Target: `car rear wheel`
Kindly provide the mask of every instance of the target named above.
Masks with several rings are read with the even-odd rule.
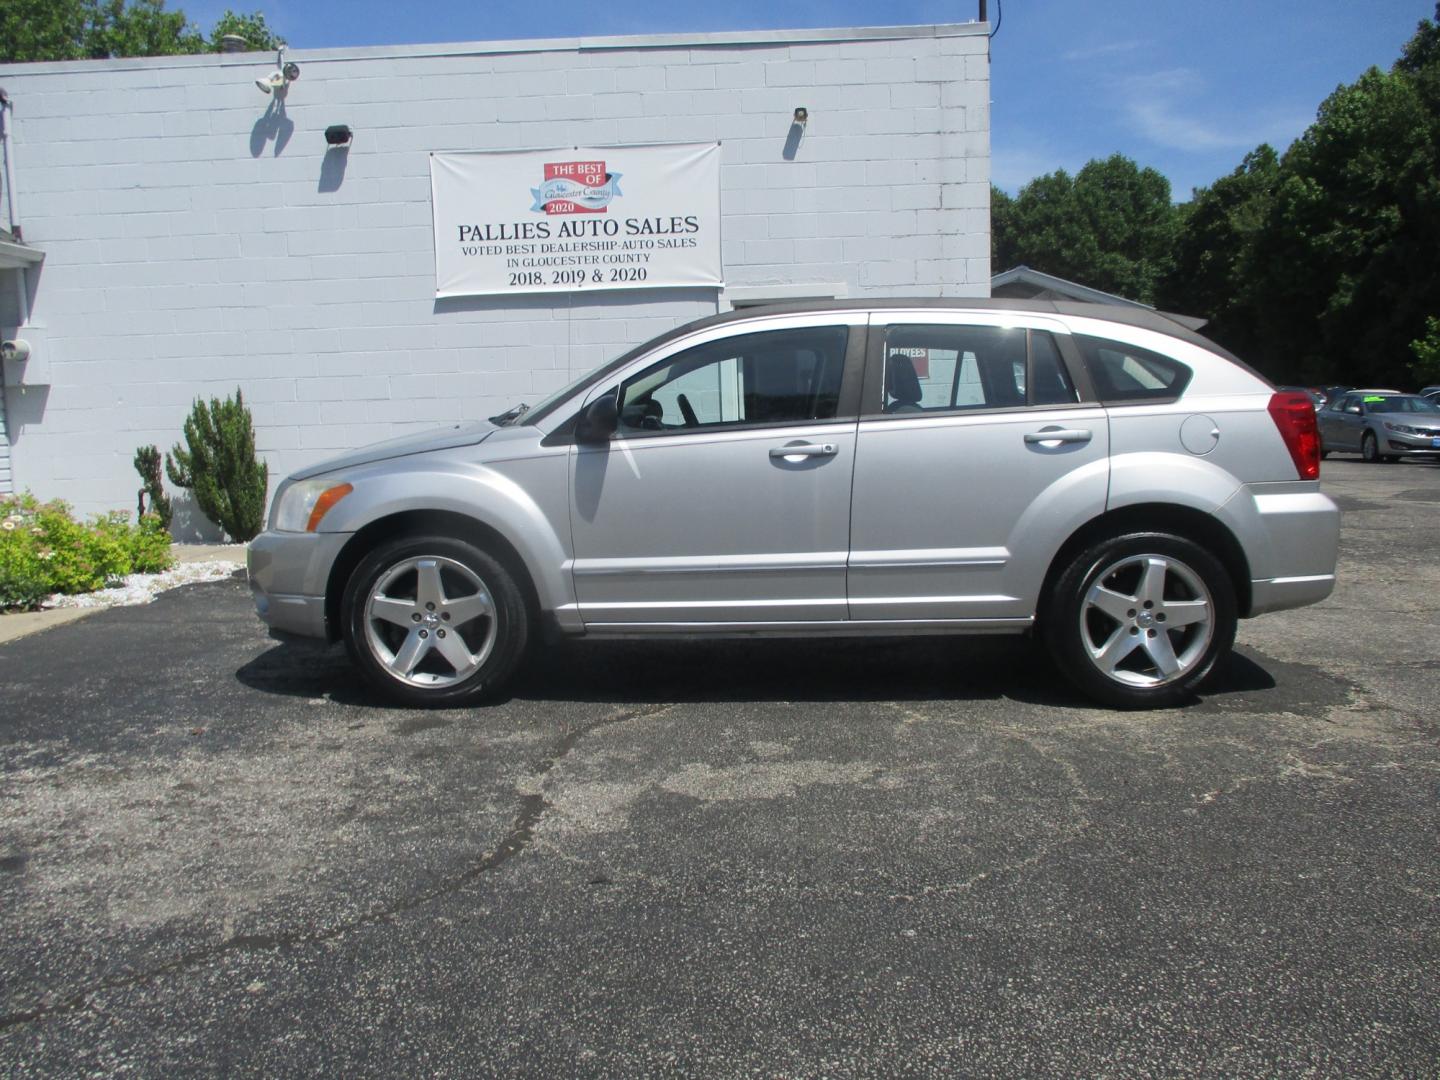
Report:
[[[1203,548],[1182,537],[1164,533],[1133,533],[1101,541],[1076,557],[1060,576],[1044,624],[1046,642],[1061,669],[1087,695],[1105,704],[1125,708],[1167,707],[1189,699],[1233,643],[1237,616],[1233,584],[1223,565]]]
[[[351,575],[342,601],[342,622],[347,650],[371,685],[398,702],[412,706],[439,707],[473,704],[499,693],[521,659],[528,636],[528,618],[523,596],[512,573],[488,552],[468,542],[449,537],[406,537],[383,544],[365,557]]]

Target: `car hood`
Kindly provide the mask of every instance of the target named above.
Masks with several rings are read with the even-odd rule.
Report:
[[[347,453],[321,461],[291,474],[291,480],[301,480],[334,471],[394,458],[476,444],[483,441],[496,430],[495,425],[485,421],[476,421],[417,433],[368,445]]]
[[[1409,426],[1429,427],[1440,427],[1440,413],[1427,413],[1394,411],[1369,411],[1366,416]]]

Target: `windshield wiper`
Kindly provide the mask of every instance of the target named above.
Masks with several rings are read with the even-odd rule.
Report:
[[[491,423],[501,426],[513,425],[529,411],[529,404],[521,403],[496,416],[489,418]]]

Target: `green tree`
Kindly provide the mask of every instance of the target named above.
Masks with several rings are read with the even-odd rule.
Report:
[[[1152,304],[1159,281],[1169,273],[1179,222],[1167,179],[1153,168],[1140,168],[1134,161],[1119,154],[1087,163],[1073,178],[1063,170],[1033,179],[1016,197],[999,199],[999,215],[992,204],[993,249],[997,271],[1022,264],[1102,290]]]
[[[190,54],[204,51],[204,39],[180,10],[165,10],[164,0],[93,0],[85,5],[90,9],[91,17],[86,40],[86,55],[96,58]]]
[[[222,37],[233,35],[243,38],[246,43],[244,51],[275,51],[285,46],[286,42],[267,25],[264,15],[258,11],[250,14],[240,14],[227,9],[218,19],[207,40],[207,50],[214,52],[223,51]]]
[[[1245,288],[1253,297],[1253,327],[1259,359],[1270,373],[1287,378],[1334,378],[1355,384],[1402,384],[1408,380],[1410,343],[1420,336],[1440,294],[1440,142],[1440,30],[1427,19],[1389,73],[1372,68],[1352,84],[1340,87],[1321,105],[1316,121],[1283,157],[1265,227],[1255,235]]]
[[[273,50],[283,44],[268,26],[262,13],[238,14],[228,10],[220,17],[208,38],[179,9],[167,10],[163,0],[6,0],[0,7],[0,63],[190,54],[222,50],[221,37],[232,32],[246,38],[250,50]]]
[[[79,0],[7,0],[0,8],[0,62],[82,59],[88,55],[84,50],[90,5]]]
[[[1013,246],[1014,226],[1012,220],[1014,199],[1002,189],[992,184],[990,209],[991,223],[991,263],[992,273],[997,273],[1013,267]]]
[[[1426,319],[1424,336],[1410,343],[1415,359],[1410,368],[1415,377],[1423,383],[1434,383],[1440,380],[1440,317],[1431,316]]]
[[[1160,308],[1210,319],[1206,333],[1246,357],[1257,348],[1255,329],[1258,315],[1254,293],[1254,250],[1257,239],[1268,225],[1280,174],[1280,158],[1272,147],[1264,144],[1248,154],[1235,171],[1206,188],[1196,189],[1190,202],[1182,206],[1173,262],[1158,288],[1156,300]]]

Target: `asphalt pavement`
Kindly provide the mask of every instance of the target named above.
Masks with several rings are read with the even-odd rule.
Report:
[[[265,636],[241,579],[197,585],[0,645],[0,1072],[6,1075],[845,1076],[1436,1076],[1440,1070],[1440,728],[1437,724],[1440,466],[1327,461],[1323,485],[1345,508],[1340,588],[1323,605],[1242,623],[1237,654],[1204,696],[1180,710],[1120,714],[1086,704],[1027,640],[566,644],[543,651],[502,705],[472,711],[422,712],[385,707],[366,693],[342,653],[278,646]]]

